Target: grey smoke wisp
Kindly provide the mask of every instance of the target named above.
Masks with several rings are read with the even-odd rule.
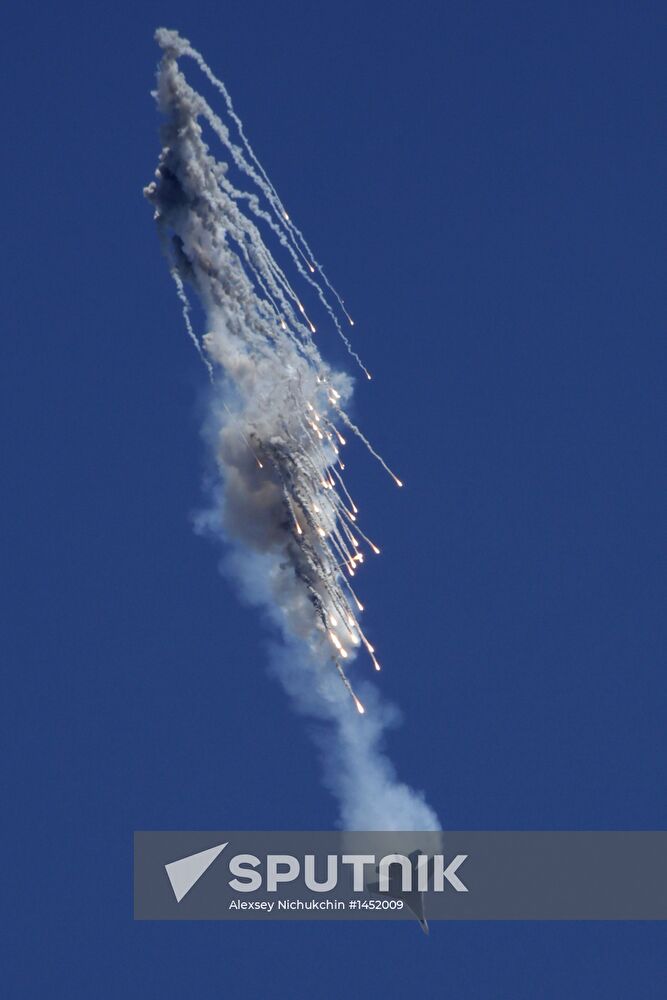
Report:
[[[186,326],[211,379],[205,432],[214,456],[216,473],[207,509],[198,518],[196,526],[224,542],[227,566],[245,598],[263,610],[279,637],[272,651],[272,668],[300,712],[317,720],[317,741],[324,766],[325,782],[340,802],[341,823],[346,829],[437,830],[439,821],[420,794],[399,781],[383,749],[383,735],[396,716],[369,682],[353,689],[349,675],[361,672],[361,655],[371,670],[380,670],[376,653],[363,631],[356,577],[365,559],[380,551],[360,524],[357,508],[343,481],[345,435],[357,434],[398,486],[403,485],[345,412],[352,390],[352,378],[326,364],[314,342],[315,325],[293,285],[293,278],[305,284],[366,378],[370,377],[344,329],[354,323],[299,230],[295,226],[250,145],[224,85],[212,73],[200,55],[175,32],[159,28],[155,37],[162,50],[155,96],[164,121],[161,132],[162,150],[154,181],[144,191],[154,210],[160,240],[181,302]],[[184,56],[195,62],[222,99],[221,117],[189,83],[178,65]],[[206,333],[199,339],[189,310],[188,289],[195,291],[206,317]],[[217,157],[207,143],[217,143]]]

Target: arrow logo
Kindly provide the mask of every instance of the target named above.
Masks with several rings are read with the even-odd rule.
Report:
[[[165,869],[175,895],[177,902],[180,902],[216,859],[228,844],[226,842],[220,845],[186,857],[165,865]]]

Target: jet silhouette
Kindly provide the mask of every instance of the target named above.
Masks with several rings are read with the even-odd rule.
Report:
[[[393,864],[389,866],[388,890],[380,892],[379,880],[366,884],[366,889],[371,893],[402,900],[415,916],[425,934],[429,935],[429,927],[425,916],[423,892],[416,888],[417,882],[418,860],[422,852],[416,850],[409,855],[412,869],[411,890],[402,890],[402,870],[399,864]],[[429,870],[432,863],[429,858]]]

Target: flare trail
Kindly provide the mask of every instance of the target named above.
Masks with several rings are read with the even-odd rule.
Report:
[[[208,429],[218,472],[210,509],[198,522],[223,537],[233,553],[229,560],[248,597],[266,609],[283,634],[283,648],[273,659],[282,681],[304,711],[334,725],[334,737],[322,736],[327,782],[342,801],[343,823],[361,828],[432,829],[438,822],[419,794],[399,783],[378,745],[388,718],[372,687],[368,688],[375,720],[350,718],[348,695],[360,716],[366,709],[348,676],[348,666],[361,651],[376,672],[381,667],[360,623],[362,605],[353,583],[368,553],[379,554],[379,548],[358,525],[359,512],[342,478],[345,433],[355,433],[399,487],[402,483],[344,411],[353,387],[350,377],[326,364],[314,342],[315,323],[293,282],[302,282],[365,375],[371,376],[341,328],[352,319],[283,204],[249,142],[226,89],[187,41],[171,30],[159,29],[155,37],[162,50],[155,95],[163,117],[162,150],[154,181],[145,189],[183,310],[187,330],[202,357],[211,381]],[[178,64],[185,57],[192,59],[225,102],[223,119],[189,83]],[[195,290],[206,316],[206,335],[197,337],[186,288]],[[218,158],[209,150],[209,140],[218,143]]]

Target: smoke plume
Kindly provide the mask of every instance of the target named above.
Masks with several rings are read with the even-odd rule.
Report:
[[[299,712],[314,719],[325,782],[340,803],[341,823],[346,829],[433,830],[440,824],[420,794],[399,781],[383,749],[384,732],[397,718],[369,682],[353,688],[349,675],[357,656],[364,656],[371,671],[381,669],[374,649],[363,632],[355,579],[365,559],[380,552],[359,524],[358,510],[343,481],[345,434],[357,434],[399,487],[401,483],[346,413],[353,380],[325,363],[314,343],[315,325],[285,271],[289,267],[342,339],[349,354],[367,378],[371,378],[343,328],[354,323],[299,230],[295,226],[250,145],[227,91],[188,42],[173,31],[159,29],[155,37],[162,50],[155,95],[164,122],[161,132],[162,149],[154,182],[145,189],[182,307],[186,327],[210,375],[209,403],[205,429],[216,467],[206,510],[197,518],[197,528],[224,541],[226,565],[246,599],[264,611],[275,635],[271,666]],[[224,118],[188,83],[178,64],[183,57],[193,60],[223,100]],[[195,289],[206,318],[206,333],[200,340],[194,329],[186,288]],[[219,159],[208,149],[211,139],[219,145]]]

